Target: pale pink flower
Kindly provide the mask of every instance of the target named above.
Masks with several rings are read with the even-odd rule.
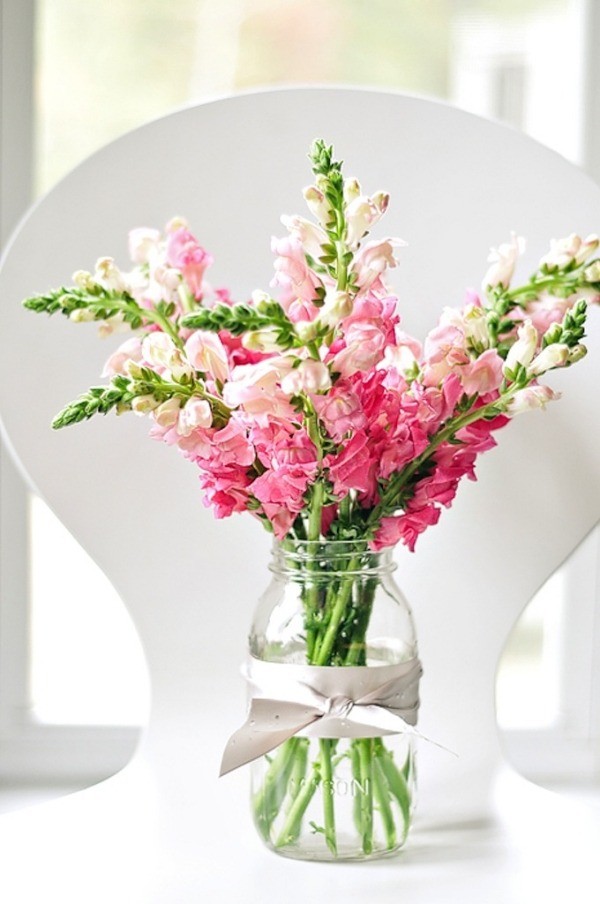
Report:
[[[182,227],[169,232],[166,244],[166,257],[168,265],[181,271],[184,279],[192,294],[197,299],[201,299],[203,292],[203,279],[205,271],[213,262],[213,257],[201,246],[197,240],[186,228]]]
[[[169,428],[175,426],[178,421],[180,409],[180,400],[176,398],[171,398],[161,404],[152,411],[152,416],[159,427],[164,428]]]
[[[529,386],[517,391],[506,406],[506,412],[509,417],[532,410],[539,408],[545,409],[549,401],[560,399],[560,394],[553,391],[549,386],[543,385]]]
[[[310,221],[300,216],[295,215],[291,216],[283,215],[280,220],[288,230],[293,238],[301,244],[305,254],[309,254],[313,259],[317,260],[322,254],[322,246],[328,242],[327,234],[321,227]]]
[[[223,383],[229,378],[229,366],[227,352],[219,336],[214,332],[202,330],[195,330],[187,340],[184,347],[186,359],[194,370],[210,374],[215,379]]]
[[[206,400],[195,397],[191,397],[184,405],[179,414],[177,429],[178,433],[184,436],[189,436],[196,428],[209,428],[212,424],[212,413],[210,405]]]
[[[270,286],[279,286],[281,303],[286,307],[296,300],[310,304],[316,297],[316,287],[322,283],[314,272],[308,267],[305,256],[303,246],[297,238],[290,236],[281,238],[272,238],[271,247],[276,256],[274,264],[275,274]],[[313,319],[318,309],[312,305],[307,309],[312,315],[307,319]],[[293,314],[288,310],[288,316],[294,320],[307,318],[298,316],[298,311]]]
[[[358,371],[365,371],[373,367],[382,359],[385,343],[385,335],[377,325],[368,322],[361,324],[353,323],[344,336],[346,345],[333,357],[332,368],[344,376],[350,376]]]
[[[495,349],[487,349],[476,359],[463,367],[460,371],[460,378],[465,392],[469,395],[484,395],[497,389],[503,381],[503,360]]]
[[[424,370],[423,381],[426,386],[437,386],[450,374],[469,364],[471,360],[466,350],[466,337],[463,331],[455,326],[448,324],[439,324],[426,337],[424,347]]]
[[[142,359],[142,342],[141,338],[136,336],[128,339],[118,347],[108,359],[105,364],[101,375],[108,378],[118,374],[125,375],[128,373],[127,366],[129,362],[139,363]]]
[[[245,426],[233,414],[225,427],[212,433],[200,431],[199,442],[204,438],[203,446],[198,445],[198,458],[204,462],[203,467],[215,470],[227,467],[238,466],[248,467],[253,464],[256,456],[254,446],[249,440]]]
[[[510,285],[518,258],[525,251],[525,240],[513,232],[509,243],[501,244],[498,249],[492,248],[488,257],[488,261],[491,265],[483,279],[482,286],[484,290],[500,285],[506,288]]]
[[[366,425],[366,419],[358,395],[340,381],[334,387],[332,391],[323,396],[316,396],[313,401],[314,406],[329,435],[338,442],[350,433],[360,429]]]
[[[561,323],[565,315],[573,306],[576,300],[581,297],[581,293],[575,296],[571,296],[568,298],[558,298],[547,293],[543,292],[535,299],[527,304],[525,311],[538,333],[542,335],[555,323]]]
[[[254,364],[236,366],[232,371],[229,381],[225,383],[223,390],[223,398],[227,406],[231,408],[242,407],[245,412],[254,416],[261,423],[266,422],[270,417],[289,418],[294,417],[294,411],[285,393],[281,390],[280,381],[291,369],[292,363],[288,357],[269,358]]]
[[[347,243],[350,248],[356,248],[364,236],[379,220],[387,208],[389,201],[389,194],[381,192],[371,198],[360,195],[351,200],[346,206],[345,211],[347,226]]]
[[[386,270],[397,267],[398,260],[395,255],[395,249],[406,246],[406,242],[396,238],[389,238],[381,240],[374,240],[364,245],[354,257],[354,272],[357,285],[363,290],[371,286],[382,277]]]

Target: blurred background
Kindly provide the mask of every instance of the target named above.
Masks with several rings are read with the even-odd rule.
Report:
[[[126,131],[181,106],[238,91],[279,85],[336,84],[362,85],[435,97],[527,133],[600,179],[600,69],[596,49],[600,44],[600,5],[591,0],[265,0],[118,0],[1,0],[0,239],[4,245],[23,211],[85,157]],[[20,476],[5,449],[0,452],[0,813],[88,785],[116,772],[131,756],[147,711],[148,693],[142,653],[127,614],[108,582]],[[509,760],[527,777],[561,791],[600,803],[600,611],[598,603],[598,533],[597,529],[536,594],[513,631],[498,669],[497,708],[499,729]]]

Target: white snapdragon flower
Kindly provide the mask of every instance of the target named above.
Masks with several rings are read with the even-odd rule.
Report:
[[[545,266],[551,269],[563,269],[574,263],[580,266],[598,247],[600,240],[595,234],[590,235],[584,240],[578,235],[573,233],[568,236],[558,240],[551,240],[550,251],[540,260],[540,266]]]
[[[509,377],[514,371],[517,365],[528,367],[534,356],[538,342],[538,334],[531,320],[527,319],[518,329],[518,339],[511,347],[504,363],[503,370],[504,375]]]
[[[308,187],[303,190],[303,196],[311,212],[315,217],[323,228],[327,228],[330,219],[331,211],[330,205],[323,192],[318,187],[313,185]]]
[[[97,260],[93,277],[94,281],[105,289],[120,292],[126,291],[127,287],[125,279],[122,273],[115,263],[113,257],[102,257]]]
[[[358,196],[346,206],[345,213],[347,224],[347,243],[350,248],[356,248],[364,236],[378,221],[386,210],[389,203],[389,193],[379,192],[371,198],[364,196]]]
[[[319,309],[318,322],[331,328],[335,327],[346,317],[352,312],[352,299],[348,292],[329,287],[326,292],[323,306]]]
[[[132,261],[136,264],[142,264],[147,263],[157,255],[161,239],[161,235],[158,230],[144,227],[140,227],[129,231],[128,241],[129,253]]]
[[[547,346],[533,359],[527,370],[528,376],[538,376],[553,368],[564,366],[568,361],[570,353],[570,347],[563,343],[555,343]]]
[[[510,284],[518,258],[525,250],[525,241],[523,237],[518,236],[513,232],[509,243],[502,244],[497,249],[492,248],[488,257],[488,261],[491,265],[484,277],[482,284],[484,290],[500,285],[507,288]]]
[[[331,379],[329,371],[326,365],[319,361],[309,359],[301,362],[298,367],[291,370],[281,381],[281,388],[286,395],[296,395],[301,392],[313,392],[325,391],[331,388]]]
[[[175,379],[192,375],[192,369],[174,342],[167,334],[160,332],[154,332],[147,335],[142,341],[142,350],[143,358],[152,366],[168,370]]]
[[[209,404],[206,400],[194,397],[188,400],[180,411],[178,417],[177,432],[183,436],[188,436],[197,428],[209,428],[212,424],[212,412]]]
[[[294,215],[293,216],[283,215],[280,220],[293,237],[297,238],[301,244],[305,252],[315,259],[318,259],[322,253],[322,247],[328,240],[327,235],[321,227],[314,223],[300,216]]]
[[[445,307],[439,322],[459,329],[467,339],[471,340],[472,344],[484,349],[490,348],[490,337],[486,314],[486,310],[480,306],[473,304],[468,304],[462,309]]]

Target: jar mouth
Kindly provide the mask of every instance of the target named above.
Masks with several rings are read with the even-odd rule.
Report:
[[[308,571],[333,574],[337,573],[354,574],[369,572],[383,573],[395,570],[397,566],[392,557],[393,547],[388,547],[379,551],[373,551],[369,546],[369,541],[365,539],[346,540],[326,539],[313,541],[290,539],[273,540],[271,570],[289,572]]]

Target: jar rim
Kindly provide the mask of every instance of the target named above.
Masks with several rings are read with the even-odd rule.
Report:
[[[327,539],[315,540],[274,540],[272,551],[272,570],[287,570],[288,565],[292,570],[305,567],[309,569],[317,564],[335,572],[336,567],[347,574],[369,571],[384,571],[395,570],[396,564],[392,557],[394,547],[390,546],[379,550],[371,550],[367,538],[350,540]]]

